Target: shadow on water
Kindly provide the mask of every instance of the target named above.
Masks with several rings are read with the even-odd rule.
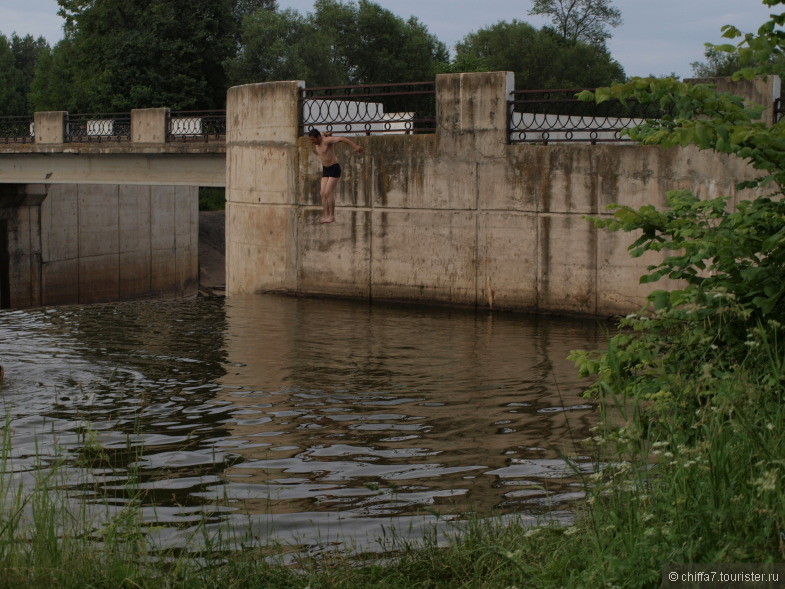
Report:
[[[484,314],[451,309],[372,305],[343,301],[250,296],[242,297],[130,303],[22,311],[0,311],[0,360],[8,372],[0,392],[13,429],[13,468],[29,473],[62,450],[90,477],[72,486],[82,494],[98,488],[103,496],[123,504],[132,470],[165,544],[183,541],[176,531],[202,521],[248,528],[260,539],[311,544],[346,542],[367,545],[382,534],[382,526],[395,525],[416,537],[440,514],[444,522],[469,512],[564,516],[582,495],[580,480],[561,456],[569,456],[578,469],[589,471],[594,467],[578,446],[596,420],[594,407],[583,398],[575,367],[566,358],[571,349],[602,347],[607,326],[594,321],[510,314]]]

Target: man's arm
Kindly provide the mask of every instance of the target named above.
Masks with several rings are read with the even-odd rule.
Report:
[[[346,137],[340,136],[331,136],[329,137],[324,137],[326,142],[334,144],[339,143],[345,143],[351,147],[356,153],[360,153],[364,150],[363,146],[357,144],[352,141]]]

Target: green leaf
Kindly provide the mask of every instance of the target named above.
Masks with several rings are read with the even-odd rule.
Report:
[[[650,301],[652,302],[656,310],[661,310],[669,307],[670,303],[670,295],[667,291],[661,290],[657,290],[652,292],[649,296]]]
[[[607,87],[598,88],[595,92],[595,99],[597,104],[599,104],[610,100],[611,96],[611,89]]]

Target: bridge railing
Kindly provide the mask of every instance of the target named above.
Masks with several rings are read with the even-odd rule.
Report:
[[[64,138],[66,142],[131,141],[131,113],[69,114],[65,118],[65,134]]]
[[[348,135],[435,133],[436,129],[436,101],[435,82],[400,83],[306,88],[302,90],[300,98],[300,127],[303,134],[315,128],[320,131]]]
[[[6,143],[30,143],[34,142],[34,118],[31,114],[26,116],[4,116],[0,117],[0,142]]]
[[[226,134],[226,110],[211,110],[209,111],[175,111],[170,113],[167,122],[167,141],[224,141]]]
[[[513,92],[513,98],[510,104],[509,130],[511,143],[532,143],[545,144],[557,142],[587,142],[593,144],[601,142],[628,142],[631,140],[621,132],[642,124],[648,119],[660,118],[664,113],[654,105],[628,101],[624,104],[617,100],[610,100],[599,104],[577,100],[576,95],[583,90],[569,89],[549,90],[522,90]]]

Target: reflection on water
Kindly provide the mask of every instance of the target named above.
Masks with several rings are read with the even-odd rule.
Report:
[[[347,541],[364,545],[380,535],[382,526],[396,526],[415,537],[441,513],[445,521],[468,511],[537,514],[569,512],[571,502],[583,495],[574,469],[591,470],[593,466],[574,441],[587,437],[595,418],[594,407],[583,399],[574,366],[565,358],[571,349],[602,346],[605,326],[592,321],[501,314],[476,314],[460,310],[372,305],[341,301],[250,296],[0,312],[0,361],[7,369],[0,393],[12,429],[14,469],[27,475],[46,466],[58,452],[67,451],[75,473],[73,491],[89,495],[97,491],[120,506],[127,500],[129,472],[135,472],[162,541],[177,545],[184,530],[199,520],[251,529],[258,538],[310,544]]]

